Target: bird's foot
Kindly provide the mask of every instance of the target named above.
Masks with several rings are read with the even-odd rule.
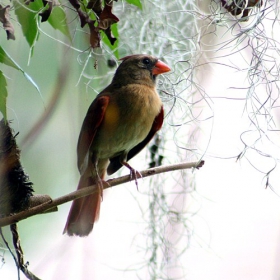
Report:
[[[106,181],[100,178],[99,179],[97,183],[97,184],[99,191],[102,201],[103,201],[103,194],[104,186],[106,186],[105,188],[111,187],[111,185]]]
[[[141,178],[142,178],[142,174],[138,171],[132,167],[126,162],[122,162],[123,165],[127,167],[130,171],[130,180],[134,180],[136,185],[137,191],[138,189],[138,180],[136,179]]]
[[[131,170],[130,168],[130,179],[131,181],[134,180],[136,185],[137,191],[139,190],[138,187],[138,180],[136,179],[141,178],[142,178],[142,174],[138,171],[137,170],[132,168]]]
[[[98,176],[95,180],[95,181],[90,182],[90,185],[96,185],[97,191],[100,195],[102,200],[103,200],[103,193],[104,185],[110,186],[109,183],[108,183],[104,180],[102,179]]]

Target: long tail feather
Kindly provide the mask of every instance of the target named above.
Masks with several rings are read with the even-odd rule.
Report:
[[[100,211],[101,193],[100,193],[102,186],[100,186],[99,191],[91,195],[81,198],[74,200],[71,207],[67,220],[63,233],[67,233],[70,236],[76,235],[81,237],[86,236],[92,231],[94,223],[98,220]],[[85,178],[82,175],[79,182],[78,189],[80,189],[92,185],[95,183],[102,184],[97,178]]]

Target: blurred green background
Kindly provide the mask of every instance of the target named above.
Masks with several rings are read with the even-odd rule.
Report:
[[[84,69],[83,63],[89,56],[88,42],[83,34],[75,35],[76,45],[81,51],[71,49],[69,40],[58,31],[54,31],[48,23],[43,23],[39,25],[48,36],[41,32],[38,40],[35,46],[33,55],[29,62],[29,47],[21,31],[20,26],[14,21],[16,40],[7,41],[5,31],[1,30],[0,35],[1,45],[20,66],[33,80],[40,89],[40,94],[35,88],[24,76],[21,72],[1,64],[1,68],[6,76],[8,84],[7,114],[14,132],[19,134],[16,139],[21,152],[21,161],[24,168],[34,185],[35,194],[47,194],[54,198],[75,190],[79,177],[76,165],[76,146],[81,123],[88,107],[98,91],[107,84],[112,77],[111,73],[103,76],[102,80],[89,79],[94,78],[96,74],[101,75],[108,73],[106,57],[98,59],[98,69],[94,69],[95,60],[91,58]],[[27,261],[41,254],[40,249],[44,239],[44,249],[53,243],[53,237],[62,232],[69,208],[69,204],[59,207],[59,212],[50,214],[38,215],[23,221],[18,224],[22,245]],[[59,89],[59,96],[55,104],[55,108],[49,120],[44,124],[42,129],[31,143],[23,143],[24,138],[45,111],[56,89]],[[8,252],[5,252],[5,263],[0,273],[6,275],[6,279],[16,279],[16,268]],[[65,88],[61,88],[61,84],[58,78],[61,70],[67,81]],[[9,230],[6,226],[4,232],[6,237],[11,242]],[[61,43],[56,39],[63,40],[68,46]]]

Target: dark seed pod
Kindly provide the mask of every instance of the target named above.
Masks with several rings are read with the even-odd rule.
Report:
[[[3,118],[0,122],[0,217],[6,216],[10,214],[18,212],[28,207],[30,198],[33,192],[32,184],[29,180],[28,176],[24,171],[22,166],[20,162],[20,151],[17,147],[15,137],[12,132],[8,122],[6,122]]]

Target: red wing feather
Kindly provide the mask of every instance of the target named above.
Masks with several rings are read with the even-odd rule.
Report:
[[[150,131],[146,138],[141,142],[129,151],[126,160],[128,161],[141,151],[150,141],[158,130],[162,127],[164,115],[164,111],[162,106],[160,111],[159,113],[156,117],[154,121]],[[122,156],[122,155],[118,156],[110,159],[110,163],[107,169],[108,176],[112,174],[122,167],[121,161],[120,160]]]
[[[104,118],[105,112],[109,102],[109,96],[102,96],[95,99],[89,108],[83,123],[80,134],[78,142],[77,150],[78,158],[78,167],[81,174],[86,170],[88,163],[88,159],[90,147],[94,139],[97,130],[101,123]]]

